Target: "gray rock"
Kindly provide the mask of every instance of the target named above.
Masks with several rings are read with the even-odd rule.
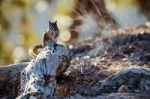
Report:
[[[130,69],[123,71],[122,71],[109,77],[102,81],[101,82],[101,89],[100,89],[101,91],[99,92],[114,92],[114,91],[116,92],[118,88],[122,85],[128,85],[129,87],[136,88],[141,90],[145,90],[143,89],[147,88],[147,91],[150,86],[150,71],[142,68],[132,68],[134,69]]]

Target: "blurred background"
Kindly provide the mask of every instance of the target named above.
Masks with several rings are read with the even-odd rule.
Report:
[[[150,21],[150,0],[0,0],[0,65],[10,64],[23,61],[29,61],[28,49],[32,46],[37,44],[41,44],[41,38],[43,33],[48,27],[48,22],[49,20],[53,22],[57,20],[58,25],[60,32],[58,43],[66,45],[70,44],[75,41],[82,40],[91,37],[95,34],[99,34],[105,31],[109,31],[125,27],[130,27],[130,26]]]

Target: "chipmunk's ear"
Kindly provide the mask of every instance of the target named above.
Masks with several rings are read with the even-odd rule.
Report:
[[[49,25],[53,22],[49,21]]]
[[[52,23],[53,22],[49,21],[49,29],[51,27]]]

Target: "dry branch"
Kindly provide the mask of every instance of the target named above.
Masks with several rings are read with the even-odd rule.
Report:
[[[24,68],[30,63],[28,62],[23,62],[21,63],[13,64],[2,66],[0,66],[0,73],[1,77],[0,75],[0,81],[3,82],[8,81],[6,80],[16,79],[11,77],[13,77],[13,75],[16,75],[20,73],[21,71],[22,69],[23,71],[23,67]],[[1,82],[0,85],[1,87]]]

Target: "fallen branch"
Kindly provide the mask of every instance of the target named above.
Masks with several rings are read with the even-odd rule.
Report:
[[[14,78],[14,74],[16,77],[20,76],[17,74],[20,74],[21,70],[22,70],[30,63],[28,62],[24,62],[22,63],[12,64],[10,65],[0,66],[0,76],[1,74],[0,78],[0,82],[1,80],[0,87],[2,83],[3,85],[3,82],[14,79],[18,79],[16,78]]]
[[[18,90],[18,85],[20,82],[20,74],[23,69],[30,63],[28,62],[24,62],[20,63],[14,64],[4,66],[0,66],[0,76],[1,74],[0,79],[0,93],[1,93],[0,95],[5,96],[3,95],[7,94],[7,97],[11,98],[15,98],[17,94]]]

